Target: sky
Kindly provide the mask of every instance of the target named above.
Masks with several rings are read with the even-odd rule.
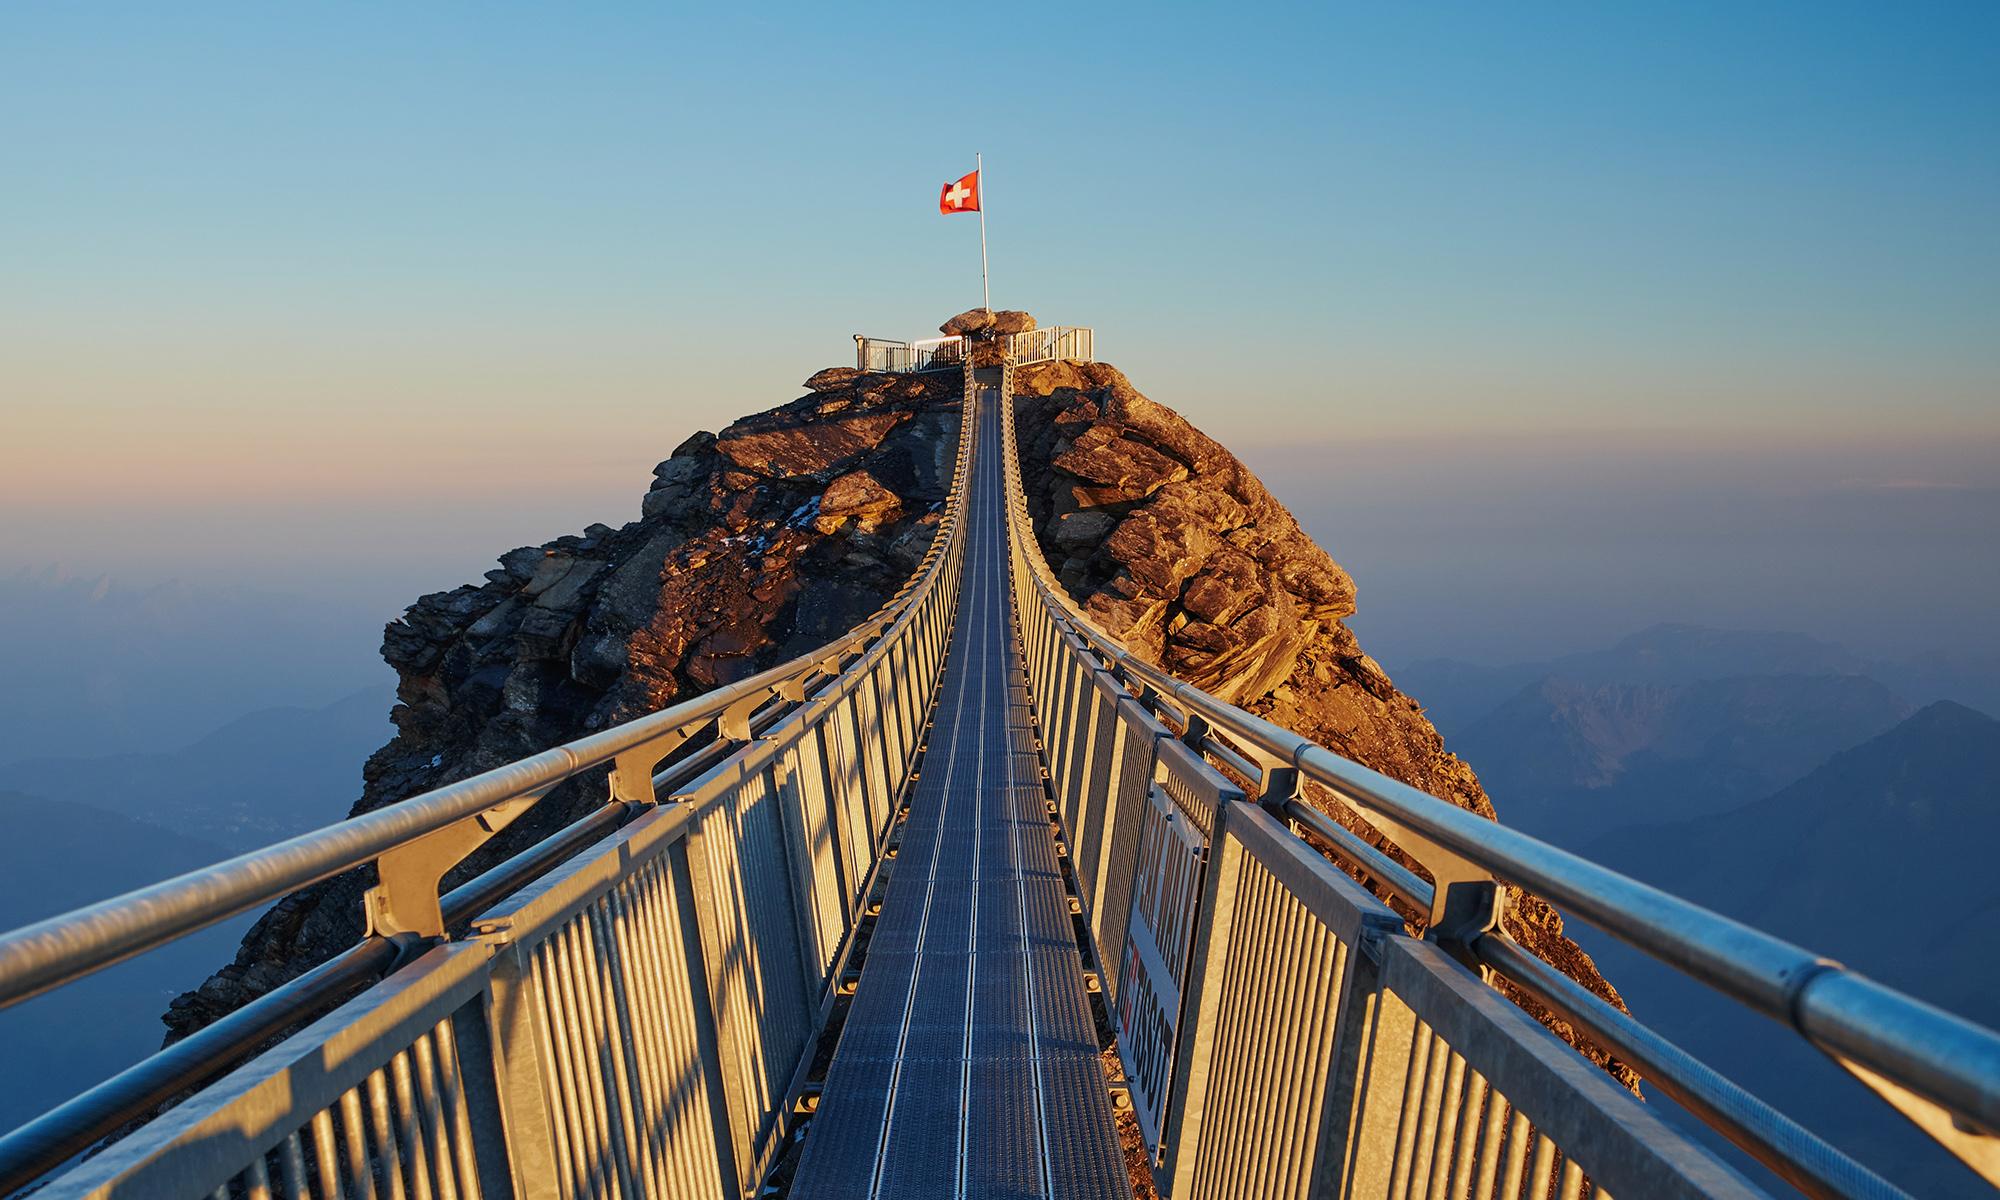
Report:
[[[633,520],[651,467],[689,433],[792,398],[807,373],[851,355],[851,333],[914,338],[979,299],[976,222],[937,215],[934,195],[984,152],[994,304],[1096,329],[1099,353],[1256,464],[1361,583],[1361,624],[1400,657],[1561,652],[1564,639],[1639,627],[1661,611],[1830,634],[1871,633],[1901,649],[2000,645],[1987,619],[2000,517],[2000,7],[1972,4],[906,7],[82,4],[0,10],[0,571],[46,568],[343,598],[370,631],[416,594],[475,578],[498,552],[597,522]]]

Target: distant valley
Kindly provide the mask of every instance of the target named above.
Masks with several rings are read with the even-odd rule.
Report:
[[[1608,647],[1545,660],[1491,666],[1437,658],[1393,668],[1392,677],[1422,703],[1454,751],[1475,768],[1507,823],[1576,851],[1624,826],[1724,812],[1773,794],[1835,756],[1893,728],[1920,708],[1946,700],[1983,712],[2000,712],[2000,664],[1976,661],[1875,662],[1838,645],[1795,633],[1719,630],[1687,625],[1658,625]]]
[[[10,929],[153,883],[343,818],[361,790],[361,763],[389,737],[390,689],[375,686],[321,708],[280,707],[245,715],[182,747],[162,753],[35,759],[0,765],[0,927]],[[158,1019],[167,1002],[228,957],[254,912],[0,1013],[0,1044],[8,1047],[7,1088],[0,1092],[0,1130],[11,1126],[73,1095],[158,1048],[165,1031]]]
[[[0,787],[32,796],[82,803],[213,843],[235,855],[343,818],[361,792],[363,761],[393,735],[388,715],[394,702],[393,690],[381,685],[357,691],[323,708],[275,707],[244,715],[179,748],[155,753],[35,758],[0,764]]]
[[[1791,941],[1991,1027],[2000,1023],[1991,963],[2000,951],[2000,885],[1988,860],[2000,837],[2000,720],[1954,696],[2000,699],[2000,673],[1978,662],[1873,663],[1838,646],[1797,635],[1659,626],[1602,650],[1501,667],[1432,660],[1391,672],[1447,729],[1447,744],[1480,773],[1504,822]],[[1608,937],[1572,924],[1641,1019],[1920,1195],[1958,1194],[1975,1187],[1972,1176],[1821,1055],[1773,1034],[1771,1023]]]
[[[1993,990],[1993,962],[2000,949],[2000,891],[1989,861],[2000,840],[2000,721],[1942,700],[1868,743],[1846,751],[1775,795],[1725,814],[1626,829],[1607,835],[1586,851],[1606,864],[1797,943],[1988,1027],[2000,1026],[2000,995]],[[1607,937],[1585,939],[1607,973],[1623,990],[1638,1014],[1663,1033],[1920,1196],[1984,1194],[1981,1183],[1824,1056],[1776,1032],[1776,1026]]]
[[[389,675],[375,653],[388,612],[324,596],[279,594],[241,586],[218,586],[202,580],[130,586],[110,577],[74,578],[57,566],[0,574],[0,616],[5,622],[0,659],[0,764],[35,756],[91,757],[130,752],[159,752],[185,745],[249,712],[388,685]]]
[[[1476,663],[1450,658],[1418,659],[1390,667],[1398,685],[1420,699],[1438,729],[1453,738],[1530,685],[1551,678],[1573,683],[1675,686],[1711,680],[1760,676],[1862,676],[1876,680],[1919,708],[1935,700],[1952,700],[1980,711],[2000,711],[2000,659],[1978,656],[1950,657],[1935,653],[1912,659],[1874,659],[1832,642],[1792,632],[1718,629],[1686,624],[1660,624],[1625,637],[1609,647],[1550,658],[1498,664]]]

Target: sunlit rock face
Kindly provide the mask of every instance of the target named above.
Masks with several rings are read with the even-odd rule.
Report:
[[[688,439],[657,467],[636,520],[506,552],[482,582],[422,597],[386,629],[382,655],[399,674],[398,735],[368,760],[358,815],[744,678],[835,638],[884,604],[919,563],[940,519],[959,431],[963,378],[954,370],[909,377],[831,367],[812,376],[801,399]],[[1042,547],[1073,595],[1099,623],[1178,676],[1390,775],[1490,818],[1494,811],[1469,767],[1447,752],[1415,701],[1399,693],[1341,622],[1355,611],[1355,584],[1230,452],[1103,365],[1054,363],[1016,371],[1023,469]],[[184,1036],[356,942],[369,870],[304,889],[279,903],[249,931],[234,961],[170,1007],[169,1036]],[[595,776],[557,790],[446,879],[452,887],[603,803],[606,784]],[[1509,930],[1532,950],[1609,997],[1615,994],[1540,900],[1517,896],[1507,916]],[[946,324],[971,338],[975,364],[1002,354],[1002,335],[1035,328],[1027,313],[975,311]]]
[[[1355,583],[1232,453],[1165,406],[1147,399],[1110,365],[1056,362],[1020,368],[1014,374],[1017,434],[1029,509],[1046,559],[1072,597],[1095,622],[1139,655],[1184,680],[1381,772],[1492,820],[1496,812],[1470,767],[1448,751],[1416,700],[1400,692],[1343,622],[1356,611]],[[1525,946],[1609,1000],[1618,996],[1585,952],[1563,934],[1561,917],[1539,898],[1515,894],[1505,915],[1506,929]],[[1326,794],[1316,793],[1313,802],[1374,841],[1373,830]],[[1631,1070],[1584,1045],[1629,1085]],[[1529,1004],[1554,1030],[1575,1041],[1567,1025]]]
[[[718,434],[696,433],[657,466],[637,520],[508,551],[483,581],[422,597],[386,629],[382,655],[400,676],[395,739],[369,759],[356,815],[461,779],[764,670],[843,634],[886,602],[919,564],[941,517],[958,438],[963,382],[957,370],[905,377],[830,367],[807,380],[808,394],[782,407],[744,418]],[[361,900],[373,871],[339,877],[285,898],[251,929],[232,964],[174,1002],[165,1019],[172,1037],[184,1036],[355,942],[362,935]],[[454,885],[603,803],[607,785],[597,776],[555,791],[446,881]],[[531,481],[494,480],[494,487],[532,486]]]

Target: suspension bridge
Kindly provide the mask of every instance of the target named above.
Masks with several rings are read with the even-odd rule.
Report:
[[[1498,921],[1508,889],[1526,889],[1671,965],[1829,1055],[1986,1179],[2000,1179],[2000,1037],[1820,957],[1420,793],[1191,687],[1132,655],[1080,613],[1048,570],[1030,525],[1014,448],[1012,369],[1092,353],[1089,329],[1061,328],[969,342],[856,340],[863,370],[961,372],[964,386],[954,484],[923,564],[879,613],[811,654],[665,710],[255,853],[0,936],[0,1005],[17,1003],[341,872],[373,865],[363,942],[0,1140],[0,1193],[60,1197],[368,1198],[1129,1197],[1135,1173],[1167,1197],[1741,1197],[1766,1190],[1552,1034],[1495,984],[1534,998],[1803,1195],[1900,1196],[1890,1183],[1513,943]],[[552,789],[579,776],[609,780],[603,808],[443,896],[444,874]],[[1373,831],[1365,838],[1306,801],[1309,786],[1333,795]],[[1428,917],[1417,937],[1377,891]]]

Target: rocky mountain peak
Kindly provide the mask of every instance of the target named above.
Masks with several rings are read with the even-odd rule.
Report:
[[[1399,691],[1343,622],[1357,610],[1354,581],[1234,455],[1169,408],[1145,397],[1109,365],[1056,362],[1017,369],[1015,376],[1019,449],[1030,514],[1046,557],[1073,598],[1105,631],[1176,676],[1401,781],[1493,820],[1496,811],[1470,767],[1450,753],[1416,702]],[[1623,1003],[1586,953],[1564,934],[1562,918],[1540,898],[1515,892],[1504,915],[1506,930],[1524,946],[1614,1003]],[[1632,1070],[1581,1040],[1566,1024],[1518,993],[1516,999],[1631,1087],[1637,1083]],[[1359,834],[1379,844],[1379,835],[1327,793],[1315,789],[1309,799]]]
[[[1265,695],[1292,673],[1313,637],[1355,611],[1354,582],[1230,452],[1169,409],[1142,396],[1119,371],[1107,365],[1058,362],[1021,369],[1015,376],[1023,402],[1022,453],[1045,472],[1047,486],[1030,495],[1033,514],[1046,533],[1051,566],[1091,616],[1137,651],[1216,696],[1236,703]]]
[[[810,376],[799,399],[688,439],[655,468],[637,519],[505,552],[482,582],[424,596],[386,629],[382,655],[399,674],[396,737],[368,760],[359,814],[729,683],[828,641],[880,607],[918,564],[939,522],[962,414],[959,371],[893,376],[834,366]],[[1389,774],[1490,818],[1494,813],[1477,780],[1360,646],[1342,621],[1356,610],[1354,582],[1231,453],[1107,365],[1054,362],[1017,371],[1022,463],[1038,533],[1064,584],[1096,621],[1175,674]],[[174,1004],[166,1019],[176,1036],[197,1028],[356,941],[368,872],[355,872],[288,896],[254,925],[231,963]],[[452,886],[603,803],[601,779],[560,788],[446,880]],[[1615,994],[1540,900],[1517,896],[1507,915],[1510,931],[1532,949],[1615,1001]],[[1027,313],[973,311],[944,323],[967,338],[975,365],[1003,354],[1002,336],[1035,328]]]
[[[368,759],[357,814],[441,786],[763,670],[840,635],[885,603],[921,561],[941,517],[957,442],[963,384],[957,371],[911,376],[828,368],[806,381],[807,395],[714,432],[696,432],[655,468],[637,520],[616,528],[604,525],[504,553],[483,581],[423,596],[385,630],[383,656],[399,675],[394,739]],[[352,943],[361,934],[361,873],[303,890],[282,901],[250,930],[234,960],[195,991],[176,999],[165,1020],[176,1037],[199,1027]],[[603,801],[603,783],[593,780],[559,789],[454,874],[454,883],[545,836]]]

